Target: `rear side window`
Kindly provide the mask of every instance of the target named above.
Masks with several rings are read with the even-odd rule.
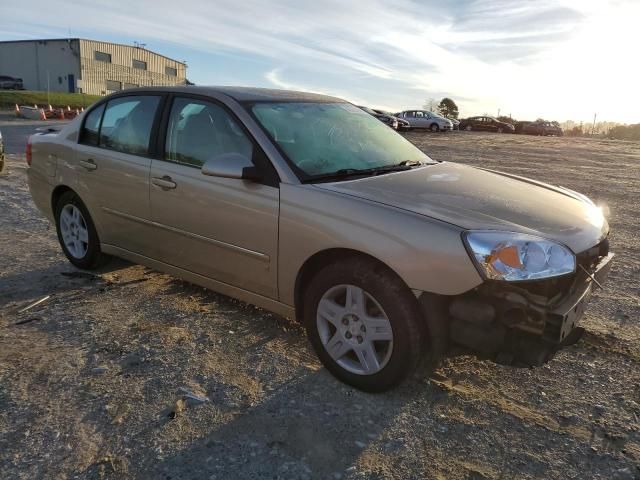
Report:
[[[233,118],[222,107],[209,102],[184,98],[176,98],[173,103],[168,123],[165,147],[165,160],[201,167],[208,160],[222,154],[229,153],[239,153],[250,159],[252,158],[253,144]]]
[[[145,155],[149,153],[149,146],[153,124],[160,100],[160,96],[126,96],[108,102],[101,125],[99,139],[99,146],[126,153],[140,155]]]
[[[105,106],[102,104],[88,113],[83,126],[80,137],[80,143],[97,146],[99,141],[99,129],[102,116]]]

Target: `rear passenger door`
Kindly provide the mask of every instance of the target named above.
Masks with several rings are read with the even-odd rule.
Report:
[[[424,112],[420,111],[416,111],[415,114],[415,120],[414,118],[415,127],[420,128],[428,128],[427,121],[425,117]]]
[[[272,298],[277,298],[277,274],[279,187],[275,171],[264,154],[235,117],[222,105],[207,99],[176,96],[167,112],[165,137],[161,158],[152,161],[150,198],[152,219],[156,228],[154,235],[154,257],[164,262],[201,275]],[[226,153],[238,153],[250,159],[263,170],[264,182],[256,182],[202,175],[201,168],[207,160]]]
[[[133,95],[114,98],[90,111],[84,120],[76,153],[75,166],[78,173],[78,193],[87,205],[97,226],[101,242],[138,253],[144,253],[150,238],[149,174],[154,137],[152,133],[157,129],[159,108],[163,97],[159,95]]]

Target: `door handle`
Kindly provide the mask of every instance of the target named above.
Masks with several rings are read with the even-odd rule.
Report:
[[[93,159],[89,159],[85,160],[80,160],[79,163],[81,166],[90,171],[96,170],[97,169],[97,165],[95,163]]]
[[[151,182],[155,185],[160,187],[164,189],[175,189],[177,185],[172,179],[170,176],[166,175],[162,177],[152,177]]]

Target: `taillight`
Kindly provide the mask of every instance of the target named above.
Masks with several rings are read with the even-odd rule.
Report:
[[[29,166],[31,166],[32,162],[32,146],[29,140],[26,145],[26,161]]]

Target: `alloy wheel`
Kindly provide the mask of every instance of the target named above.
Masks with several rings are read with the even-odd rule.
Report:
[[[87,224],[79,208],[72,204],[67,204],[61,209],[59,222],[60,224],[60,230],[64,244],[70,255],[78,259],[84,258],[88,249],[89,236]]]
[[[393,333],[390,321],[379,303],[368,293],[355,285],[338,285],[328,290],[319,301],[316,316],[316,323],[321,342],[325,350],[338,365],[350,372],[361,375],[372,375],[382,370],[388,364],[393,348]]]

